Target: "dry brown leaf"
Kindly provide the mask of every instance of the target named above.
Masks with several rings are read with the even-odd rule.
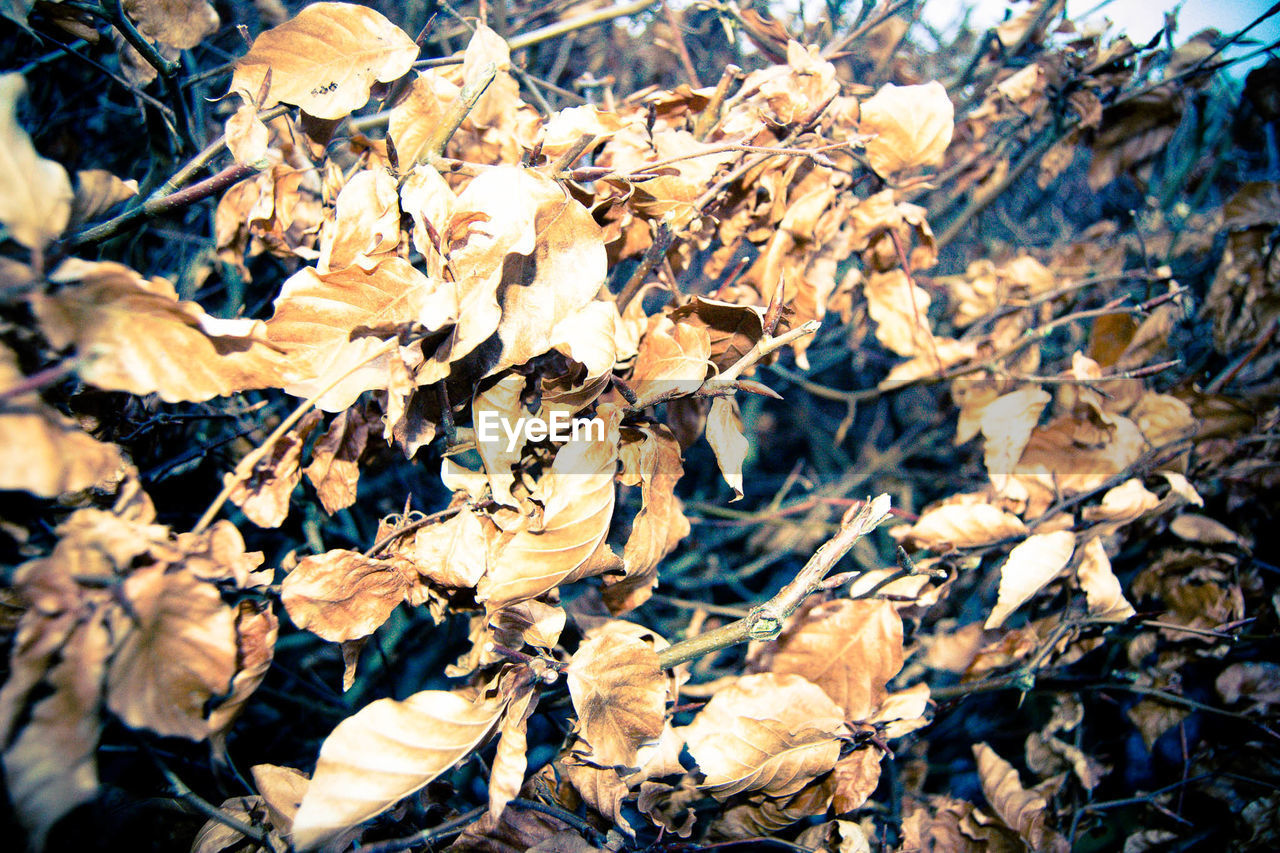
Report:
[[[710,334],[706,328],[689,323],[673,323],[668,317],[660,316],[652,319],[642,340],[632,374],[633,388],[637,398],[637,405],[648,405],[660,395],[671,393],[688,394],[697,390],[706,379],[711,351]]]
[[[594,574],[619,565],[616,558],[596,561],[609,550],[605,543],[616,499],[614,476],[617,466],[619,409],[601,406],[596,415],[606,423],[605,439],[601,441],[582,435],[559,448],[550,471],[538,486],[544,506],[540,530],[525,526],[511,534],[494,538],[489,547],[488,574],[478,583],[477,596],[491,613],[511,604],[540,596],[583,570]]]
[[[779,675],[798,675],[819,686],[843,712],[846,720],[866,720],[887,696],[886,685],[901,669],[903,662],[903,630],[901,620],[892,602],[879,600],[836,600],[813,607],[787,627],[784,633],[765,650],[760,666]]]
[[[982,411],[981,428],[984,438],[984,461],[989,476],[995,481],[1002,475],[1008,475],[1013,471],[1045,407],[1051,401],[1051,396],[1039,386],[1030,385],[1016,391],[1002,395],[987,405]]]
[[[848,820],[832,820],[825,823],[810,827],[802,832],[796,839],[797,844],[817,853],[871,853],[872,849],[871,844],[866,834],[859,824]],[[837,805],[837,813],[841,812]]]
[[[507,698],[500,729],[500,739],[491,764],[488,783],[489,793],[489,819],[497,820],[512,799],[518,795],[524,782],[528,759],[527,728],[528,720],[536,708],[538,695],[533,688],[534,676],[528,668],[514,672],[500,683],[503,694]]]
[[[1111,569],[1111,564],[1101,539],[1095,536],[1085,544],[1077,571],[1079,584],[1086,594],[1089,612],[1092,618],[1107,622],[1123,622],[1135,614],[1135,610],[1125,598],[1120,584]]]
[[[425,276],[402,258],[389,258],[368,273],[357,266],[323,275],[308,266],[287,279],[276,299],[274,315],[266,322],[267,339],[288,353],[284,390],[296,396],[311,397],[347,371],[359,368],[322,397],[318,405],[322,410],[335,412],[345,410],[366,390],[388,388],[397,364],[399,371],[406,372],[401,356],[395,353],[372,358],[375,351],[404,327],[415,323],[434,333],[452,325],[458,310],[453,289]],[[352,339],[352,331],[361,326],[377,333]]]
[[[422,788],[476,748],[495,727],[506,705],[498,699],[469,700],[456,693],[441,691],[421,691],[402,701],[381,698],[342,721],[323,742],[314,774],[293,822],[293,843],[299,851],[313,849],[339,833],[382,812],[401,799]]]
[[[403,600],[415,576],[414,565],[397,556],[387,560],[366,557],[358,552],[336,549],[323,554],[306,557],[287,575],[281,586],[281,600],[294,623],[332,642],[343,642],[367,636],[380,627]]]
[[[324,2],[308,5],[294,18],[257,36],[249,52],[237,62],[230,88],[251,100],[257,97],[269,68],[271,75],[271,87],[260,109],[279,103],[293,104],[317,119],[339,119],[367,104],[373,82],[390,82],[409,72],[420,51],[412,39],[373,8],[346,3]]]
[[[70,180],[64,168],[57,162],[40,157],[27,134],[18,123],[16,114],[17,102],[26,90],[25,78],[15,72],[0,76],[0,222],[7,230],[8,236],[30,249],[40,250],[63,231],[69,221],[73,193]]]
[[[262,682],[273,660],[279,624],[277,618],[269,605],[243,600],[237,606],[235,624],[237,645],[236,672],[233,677],[229,694],[216,705],[209,717],[209,727],[215,750],[221,756],[225,756],[225,735],[243,709],[246,702]]]
[[[293,768],[267,764],[259,764],[250,768],[253,779],[266,808],[272,825],[281,836],[287,836],[291,830],[293,820],[310,783],[309,776]]]
[[[303,471],[316,490],[325,511],[331,514],[353,505],[356,501],[359,472],[358,461],[366,446],[370,423],[361,410],[347,409],[336,417],[312,449],[312,463]]]
[[[1269,706],[1280,704],[1280,665],[1272,662],[1261,661],[1256,662],[1233,663],[1226,667],[1215,680],[1215,688],[1226,704],[1233,704],[1242,700],[1251,702],[1251,709],[1264,710]]]
[[[89,262],[73,259],[65,261],[50,275],[50,281],[71,284],[52,295],[33,294],[30,302],[45,335],[57,349],[73,344],[84,361],[77,372],[87,382],[104,389],[140,394],[157,393],[167,402],[200,402],[215,396],[278,385],[281,355],[267,344],[261,321],[217,319],[205,313],[195,302],[180,302],[171,283],[159,278],[147,280],[129,268],[113,262]]]
[[[206,711],[210,700],[228,694],[237,666],[236,612],[224,603],[216,586],[195,577],[190,571],[159,564],[134,570],[123,582],[122,591],[128,609],[116,628],[124,633],[107,673],[105,704],[128,725],[167,735],[201,740],[212,732]]]
[[[902,356],[930,355],[934,345],[927,314],[931,299],[928,293],[913,283],[900,268],[886,272],[873,272],[866,280],[864,287],[870,318],[876,322],[876,337],[885,347]]]
[[[224,134],[227,147],[238,164],[254,166],[267,163],[267,155],[270,135],[267,127],[258,117],[258,108],[251,102],[244,102],[227,121]]]
[[[712,402],[706,425],[706,437],[714,452],[722,476],[735,493],[734,501],[744,497],[742,469],[750,446],[744,435],[741,417],[736,400],[724,397],[716,397]]]
[[[390,258],[399,244],[401,214],[397,181],[384,169],[370,169],[356,173],[343,187],[335,202],[333,219],[326,222],[321,234],[317,272],[322,275],[355,265],[369,273],[383,260]]]
[[[1125,523],[1135,520],[1156,507],[1159,503],[1157,496],[1145,488],[1139,478],[1133,478],[1120,485],[1107,491],[1099,505],[1084,508],[1082,514],[1085,519],[1091,521],[1105,521]]]
[[[471,412],[476,438],[476,447],[488,479],[492,500],[515,509],[520,503],[511,491],[515,483],[514,467],[518,464],[523,453],[525,441],[519,427],[520,421],[530,416],[524,404],[525,375],[515,372],[510,372],[477,392],[471,400]],[[516,436],[512,436],[509,430],[516,430]]]
[[[800,676],[765,673],[742,676],[715,694],[690,725],[680,730],[706,779],[704,785],[720,801],[743,791],[759,791],[773,797],[792,794],[835,765],[839,752],[838,735],[845,731],[842,711],[820,688]]]
[[[939,551],[979,546],[1027,533],[1027,528],[1019,518],[988,503],[945,504],[926,511],[916,523],[907,528],[895,528],[895,535],[908,539],[921,547]]]
[[[835,786],[833,805],[837,815],[851,812],[863,806],[879,784],[881,751],[872,745],[854,751],[837,762],[833,771]]]
[[[119,481],[125,471],[125,463],[117,446],[98,441],[79,428],[74,422],[43,402],[35,391],[9,395],[0,400],[0,489],[26,490],[42,497],[52,497],[97,486],[105,487]],[[0,395],[24,380],[12,351],[0,343]]]
[[[204,0],[123,0],[122,6],[142,34],[164,45],[184,50],[194,47],[204,39],[218,30],[220,19],[212,5]]]
[[[61,660],[49,673],[45,682],[53,692],[31,706],[30,718],[4,751],[3,760],[7,793],[16,815],[29,832],[29,844],[39,850],[49,829],[68,811],[93,798],[99,788],[95,753],[102,724],[99,713],[99,697],[104,669],[111,649],[110,633],[99,616],[82,625],[61,649]]]
[[[1022,787],[1016,770],[984,743],[974,745],[973,750],[977,761],[979,777],[986,799],[1004,823],[1015,831],[1033,850],[1054,853],[1066,853],[1069,847],[1065,839],[1046,825],[1048,803],[1039,793]]]
[[[954,122],[954,109],[944,87],[935,81],[924,85],[898,86],[886,83],[874,96],[860,103],[859,133],[872,137],[866,141],[866,153],[873,169],[884,178],[900,171],[939,164],[952,137]]]
[[[1187,512],[1179,515],[1170,522],[1169,531],[1185,541],[1216,545],[1233,545],[1248,550],[1249,546],[1245,539],[1226,525],[1206,516],[1196,513]]]
[[[625,430],[620,454],[624,463],[620,481],[627,485],[639,485],[641,489],[641,509],[635,516],[623,553],[625,577],[607,583],[603,593],[606,604],[615,616],[633,609],[648,599],[658,579],[657,566],[690,531],[690,525],[683,513],[683,507],[675,492],[675,485],[683,474],[679,444],[669,429],[662,425],[641,425],[635,428],[641,436],[639,441],[628,440],[635,432],[631,429]]]
[[[581,737],[586,746],[584,759],[599,766],[632,768],[636,763],[636,751],[641,746],[658,739],[663,730],[667,692],[667,678],[660,666],[652,645],[640,639],[610,633],[593,637],[582,644],[571,660],[566,677],[574,707],[578,714]]]
[[[634,835],[634,830],[623,815],[622,801],[628,796],[628,786],[613,768],[600,768],[585,764],[563,762],[558,765],[560,773],[578,793],[586,804],[629,835]]]
[[[309,435],[322,420],[320,413],[312,409],[296,425],[277,440],[266,457],[262,459],[247,478],[240,478],[236,472],[224,473],[224,482],[234,484],[228,499],[240,508],[251,522],[263,528],[278,528],[288,516],[291,495],[301,480],[300,462],[303,445]]]
[[[485,533],[478,515],[470,509],[465,509],[444,522],[423,527],[415,533],[408,555],[421,576],[443,587],[456,588],[474,587],[486,570]]]
[[[110,172],[99,169],[79,170],[76,174],[75,198],[72,203],[70,225],[75,226],[97,217],[105,213],[116,204],[134,197],[138,194],[138,185],[136,179],[123,180]]]
[[[1012,549],[1001,571],[998,600],[984,625],[985,630],[1001,626],[1010,614],[1058,575],[1071,559],[1075,544],[1074,534],[1069,529],[1042,534],[1034,534]]]

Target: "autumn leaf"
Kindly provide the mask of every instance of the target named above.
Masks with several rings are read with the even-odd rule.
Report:
[[[204,0],[122,0],[123,9],[136,23],[140,32],[164,45],[184,50],[194,47],[206,37],[216,32],[220,23],[219,16],[212,6]]]
[[[1048,803],[1038,792],[1023,788],[1016,770],[985,743],[974,744],[973,750],[978,766],[978,774],[985,797],[1000,818],[1022,838],[1033,850],[1065,853],[1069,848],[1065,838],[1046,825]]]
[[[211,699],[227,694],[237,669],[236,613],[224,603],[215,585],[195,578],[190,572],[161,564],[135,570],[124,582],[122,592],[128,609],[114,630],[125,632],[107,671],[106,705],[128,725],[197,740],[207,737],[211,730],[205,707]]]
[[[566,677],[571,697],[580,722],[582,739],[586,742],[585,760],[602,767],[632,767],[636,761],[636,750],[647,742],[656,741],[663,729],[667,691],[667,680],[652,645],[640,639],[613,633],[605,633],[589,639],[581,645],[571,660]]]
[[[288,431],[273,444],[268,455],[258,463],[248,477],[241,478],[235,471],[224,474],[224,482],[233,486],[228,499],[240,508],[251,522],[263,528],[279,527],[288,516],[292,492],[301,481],[300,461],[303,443],[323,418],[313,409],[292,429]]]
[[[541,530],[526,526],[509,535],[494,538],[489,547],[488,572],[477,587],[477,599],[484,602],[488,612],[546,593],[583,568],[594,574],[617,565],[619,561],[600,555],[605,560],[597,565],[592,559],[599,549],[609,551],[605,542],[616,499],[615,475],[618,455],[617,423],[621,413],[617,408],[596,413],[607,423],[603,442],[584,434],[560,447],[540,489],[543,507]]]
[[[306,557],[287,575],[281,586],[281,600],[294,623],[332,642],[343,642],[369,635],[382,625],[404,598],[416,573],[412,564],[402,558],[384,560],[366,557],[356,552],[336,548],[323,554]]]
[[[104,487],[124,476],[125,463],[117,447],[97,440],[83,431],[72,421],[42,401],[36,392],[11,393],[24,379],[18,368],[16,355],[7,347],[0,343],[0,489],[26,490],[42,497],[52,497],[96,486]]]
[[[58,349],[74,344],[82,362],[77,371],[85,381],[104,389],[141,394],[156,392],[167,402],[203,401],[212,397],[277,385],[281,361],[279,352],[268,344],[261,322],[244,319],[226,320],[209,316],[196,303],[179,301],[172,284],[160,278],[146,279],[129,268],[115,262],[90,262],[73,259],[65,261],[49,276],[51,281],[70,285],[51,295],[31,294],[31,306],[47,339]]]
[[[903,666],[902,622],[891,602],[870,600],[839,600],[818,605],[806,611],[772,644],[764,650],[759,666],[779,675],[799,675],[821,688],[842,711],[846,720],[864,720],[886,698],[886,685]]]
[[[712,402],[706,425],[706,437],[714,452],[723,478],[734,491],[736,500],[744,497],[742,467],[750,447],[749,443],[743,434],[743,426],[736,401],[723,397],[717,397]]]
[[[378,814],[429,783],[475,749],[493,729],[504,710],[504,703],[491,698],[473,702],[456,693],[441,691],[421,691],[402,701],[379,699],[342,721],[323,742],[314,774],[293,822],[293,844],[300,850],[314,849],[340,832]]]
[[[929,549],[940,551],[984,545],[1011,537],[1027,535],[1026,525],[1016,516],[988,503],[947,503],[946,504],[926,510],[916,523],[894,534]]]
[[[923,85],[898,86],[887,84],[860,105],[859,133],[870,137],[866,142],[866,152],[873,169],[884,178],[899,172],[921,166],[933,166],[938,164],[951,141],[954,123],[954,108],[941,83],[931,82]]]
[[[354,371],[321,398],[318,407],[325,411],[341,411],[351,406],[359,395],[369,389],[387,389],[397,371],[408,374],[401,357],[395,353],[373,357],[383,345],[379,338],[390,339],[401,328],[416,323],[432,333],[452,325],[458,311],[453,290],[431,279],[400,258],[388,258],[368,272],[357,266],[323,274],[308,266],[287,279],[275,303],[275,311],[266,324],[266,338],[288,354],[282,388],[294,396],[309,397],[324,389],[345,373]],[[352,338],[352,331],[358,327],[389,330],[382,335]]]
[[[691,753],[706,777],[705,785],[718,800],[745,791],[759,791],[773,797],[797,792],[812,779],[834,767],[839,753],[838,735],[844,731],[842,710],[817,686],[798,675],[760,674],[742,676],[716,693],[689,725],[680,730]]]
[[[372,8],[347,3],[321,2],[304,7],[294,18],[259,35],[248,53],[237,62],[230,87],[250,99],[257,97],[269,68],[272,81],[266,100],[258,105],[261,109],[277,103],[293,104],[318,119],[338,119],[365,105],[374,82],[388,82],[408,73],[420,50],[410,37]]]
[[[358,409],[347,409],[333,420],[323,436],[317,440],[312,450],[312,463],[303,471],[316,490],[325,511],[332,514],[356,503],[359,470],[358,461],[367,444],[370,422]]]
[[[998,601],[983,626],[987,629],[996,628],[1003,624],[1010,614],[1056,577],[1071,559],[1075,543],[1074,534],[1067,529],[1050,533],[1034,534],[1013,548],[1001,570]]]
[[[1100,538],[1095,536],[1089,539],[1083,548],[1080,563],[1076,570],[1079,583],[1086,595],[1090,616],[1103,622],[1123,622],[1135,614],[1135,610],[1125,597],[1119,581],[1112,572],[1110,560]]]
[[[17,102],[27,88],[22,75],[11,73],[0,76],[0,221],[13,239],[30,249],[41,250],[48,242],[62,233],[70,217],[73,192],[66,170],[57,162],[40,157],[35,150],[28,135],[17,122]]]

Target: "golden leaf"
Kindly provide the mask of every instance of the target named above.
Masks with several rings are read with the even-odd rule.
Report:
[[[324,434],[315,444],[312,451],[312,461],[304,472],[316,490],[326,512],[332,514],[356,503],[359,472],[358,461],[366,446],[370,423],[361,410],[347,409],[336,417]]]
[[[743,427],[736,399],[717,396],[712,402],[706,425],[706,437],[714,452],[722,476],[735,493],[734,501],[743,497],[743,477],[742,468],[750,446],[743,433]]]
[[[281,586],[281,600],[294,623],[332,642],[341,642],[367,636],[380,627],[403,600],[415,574],[412,564],[402,558],[383,560],[366,557],[356,552],[336,548],[323,554],[306,557],[287,575]]]
[[[428,784],[474,750],[492,731],[503,711],[505,702],[493,698],[473,702],[455,693],[441,691],[421,691],[402,701],[381,698],[341,722],[323,742],[314,774],[293,822],[293,843],[299,851],[315,848],[340,832],[374,816]]]
[[[373,82],[390,82],[409,72],[420,51],[414,40],[372,8],[347,3],[323,2],[306,6],[296,17],[259,35],[248,53],[237,62],[230,88],[253,100],[261,89],[268,69],[272,72],[270,90],[260,109],[279,103],[293,104],[318,119],[340,119],[367,103]]]
[[[937,551],[980,546],[1011,537],[1025,535],[1028,529],[1019,518],[988,503],[952,503],[930,509],[923,513],[915,524],[894,535],[908,539],[922,547]]]
[[[667,678],[660,666],[653,646],[643,640],[614,633],[604,633],[585,641],[571,659],[566,678],[574,707],[578,714],[586,760],[602,767],[633,767],[636,762],[636,751],[641,746],[657,740],[663,729],[667,691]]]
[[[873,169],[883,177],[890,177],[895,173],[917,167],[939,165],[952,137],[954,121],[954,109],[943,86],[935,81],[922,85],[898,86],[886,83],[874,96],[860,103],[859,133],[871,136],[866,143],[866,153]]]
[[[49,276],[52,281],[75,284],[50,295],[32,294],[31,303],[41,328],[54,347],[61,348],[74,344],[78,354],[85,359],[77,371],[85,381],[104,389],[140,394],[157,393],[167,402],[199,402],[221,395],[278,385],[281,355],[267,344],[260,321],[218,319],[207,314],[195,302],[180,302],[171,283],[157,277],[147,281],[128,267],[112,262],[89,262],[73,259],[64,262]]]
[[[125,464],[116,445],[100,442],[80,429],[74,422],[43,402],[35,391],[0,397],[0,489],[26,490],[42,497],[52,497],[96,486],[106,486],[120,479],[125,471]],[[16,355],[7,347],[0,343],[0,395],[24,380],[18,368]]]
[[[744,791],[759,791],[770,796],[783,796],[797,792],[817,776],[833,768],[839,755],[839,736],[844,730],[842,710],[817,686],[800,676],[763,673],[739,677],[733,684],[716,692],[690,725],[680,730],[706,779],[704,785],[719,800]]]
[[[984,743],[973,746],[978,768],[978,774],[986,799],[1004,823],[1011,828],[1034,850],[1049,853],[1066,853],[1069,847],[1065,839],[1046,825],[1047,801],[1036,791],[1023,788],[1016,770]]]
[[[164,45],[184,50],[194,47],[205,38],[218,30],[220,19],[212,5],[204,0],[123,0],[122,5],[129,18],[136,22],[139,31],[144,35]]]
[[[224,482],[234,483],[228,499],[240,508],[251,522],[263,528],[279,527],[288,516],[291,494],[301,480],[300,461],[303,444],[322,418],[319,412],[312,410],[294,427],[277,440],[266,457],[259,462],[248,478],[241,478],[234,472],[224,473]]]
[[[898,673],[903,663],[903,631],[901,618],[891,602],[879,600],[838,600],[817,605],[795,620],[776,641],[766,647],[760,666],[779,675],[798,675],[819,686],[842,711],[846,720],[865,720],[887,695],[886,684]]]
[[[16,72],[0,76],[0,221],[14,240],[31,249],[41,249],[64,230],[69,220],[73,195],[70,179],[60,163],[38,156],[28,135],[17,122],[16,112],[17,102],[26,89],[25,79]]]
[[[998,600],[984,625],[985,630],[1001,626],[1010,614],[1057,576],[1071,558],[1075,544],[1074,534],[1067,529],[1044,534],[1034,534],[1012,549],[1001,571]]]

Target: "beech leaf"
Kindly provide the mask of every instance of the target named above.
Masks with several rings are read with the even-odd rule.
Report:
[[[257,36],[250,51],[236,63],[231,88],[251,100],[258,95],[269,68],[272,75],[270,89],[261,109],[279,103],[293,104],[318,119],[340,119],[368,102],[373,82],[390,82],[409,72],[420,51],[415,41],[373,8],[347,3],[321,2],[304,7],[297,16]]]
[[[28,135],[16,121],[17,102],[27,88],[24,78],[16,72],[0,76],[0,221],[13,239],[30,249],[42,249],[48,242],[62,233],[70,217],[73,194],[70,180],[64,168],[58,163],[38,155]]]
[[[457,694],[443,691],[421,691],[402,701],[379,699],[342,721],[323,742],[315,772],[293,822],[293,843],[298,850],[313,849],[344,830],[382,812],[401,799],[422,788],[476,748],[493,729],[502,714],[505,703],[494,698],[473,702]]]
[[[571,660],[567,675],[568,688],[581,725],[581,736],[588,746],[585,758],[592,763],[604,767],[633,767],[636,762],[636,752],[639,747],[657,740],[663,729],[667,680],[651,644],[637,638],[614,633],[604,633],[589,639],[581,645]]]
[[[336,549],[323,554],[306,557],[287,575],[281,586],[281,600],[294,623],[332,642],[343,642],[367,636],[383,624],[397,605],[403,601],[414,576],[413,565],[401,558],[383,560],[366,557],[358,552]]]
[[[866,153],[873,169],[884,178],[897,172],[921,166],[933,166],[939,164],[952,138],[954,123],[954,108],[942,84],[934,81],[921,85],[898,86],[886,83],[874,96],[860,103],[859,133],[872,137],[866,141]]]
[[[839,755],[839,734],[844,731],[842,710],[820,688],[800,676],[764,673],[739,677],[733,684],[716,692],[690,725],[680,730],[706,779],[704,784],[718,800],[745,791],[757,791],[776,797],[795,793],[817,776],[833,768]]]
[[[1058,575],[1072,557],[1075,541],[1074,534],[1067,529],[1049,533],[1033,535],[1013,548],[1002,568],[997,603],[984,625],[985,630],[1001,626],[1009,615]]]

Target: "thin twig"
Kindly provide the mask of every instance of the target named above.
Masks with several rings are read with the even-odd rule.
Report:
[[[818,549],[796,576],[768,601],[751,609],[746,617],[674,644],[658,653],[661,668],[669,669],[685,662],[748,640],[768,641],[778,636],[786,619],[822,582],[828,573],[858,540],[876,528],[889,515],[890,499],[886,493],[851,510],[842,520],[840,531]]]
[[[488,810],[488,805],[482,805],[434,827],[428,828],[409,836],[359,846],[360,853],[395,853],[431,843],[459,832],[478,819]]]

